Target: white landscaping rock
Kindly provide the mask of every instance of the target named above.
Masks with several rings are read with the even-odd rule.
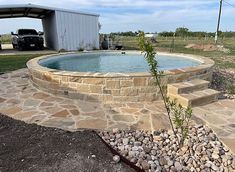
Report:
[[[101,132],[99,133],[102,138],[123,156],[125,157],[142,169],[149,172],[152,171],[154,172],[169,171],[235,171],[235,161],[234,156],[231,151],[220,142],[217,137],[210,128],[206,127],[202,125],[198,125],[194,127],[190,127],[188,140],[187,138],[184,145],[182,148],[179,148],[178,144],[178,138],[175,137],[173,132],[169,132],[164,130],[159,130],[152,133],[157,135],[152,135],[151,133],[143,131],[122,131],[114,130],[114,132]],[[120,161],[120,157],[113,157],[114,162]],[[177,137],[181,136],[177,129]]]

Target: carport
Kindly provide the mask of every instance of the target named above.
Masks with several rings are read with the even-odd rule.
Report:
[[[25,17],[41,19],[43,28],[46,46],[51,49],[60,50],[62,49],[67,50],[90,49],[99,48],[99,28],[98,23],[99,15],[95,14],[81,12],[62,9],[48,7],[30,4],[26,4],[22,5],[4,5],[0,6],[0,19],[7,18],[14,18]]]

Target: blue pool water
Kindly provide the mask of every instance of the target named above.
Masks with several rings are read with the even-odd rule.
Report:
[[[82,54],[69,54],[56,56],[45,59],[39,61],[40,65],[53,69],[63,70],[67,71],[88,72],[97,72],[101,73],[114,72],[120,73],[133,72],[145,72],[149,71],[148,65],[145,60],[143,55],[135,54],[119,54],[101,53],[93,54],[86,53]],[[196,66],[200,64],[200,62],[193,60],[181,57],[167,56],[157,55],[157,59],[159,63],[159,70],[167,70],[180,68]]]

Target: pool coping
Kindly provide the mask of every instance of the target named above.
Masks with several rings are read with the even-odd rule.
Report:
[[[112,72],[108,73],[82,72],[64,71],[55,69],[51,69],[46,67],[41,66],[39,63],[40,60],[61,55],[85,53],[107,53],[117,53],[119,54],[123,52],[130,54],[141,54],[141,52],[139,51],[132,51],[128,50],[130,51],[97,51],[77,52],[70,52],[55,54],[45,55],[29,60],[26,65],[27,65],[28,69],[30,70],[30,69],[43,72],[50,72],[56,75],[67,76],[89,77],[92,78],[92,77],[99,78],[108,78],[129,77],[138,77],[151,76],[151,73],[147,72],[141,72],[121,73],[114,73]],[[170,70],[165,70],[163,71],[163,75],[172,75],[177,74],[194,72],[196,71],[210,68],[214,66],[214,61],[208,58],[201,56],[188,54],[178,53],[172,53],[160,52],[156,54],[159,55],[163,55],[181,57],[195,60],[200,62],[201,64],[197,65],[199,66],[192,67],[178,68]]]

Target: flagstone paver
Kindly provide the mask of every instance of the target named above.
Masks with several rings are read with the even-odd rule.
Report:
[[[1,75],[0,76],[0,112],[16,119],[24,121],[28,123],[34,123],[45,126],[52,127],[56,127],[72,131],[87,128],[111,130],[115,128],[124,129],[132,129],[155,130],[164,128],[169,129],[170,127],[167,115],[162,101],[134,103],[120,103],[104,104],[101,102],[91,102],[65,98],[56,96],[39,90],[31,84],[27,69],[22,69]],[[204,123],[211,127],[224,142],[235,152],[235,100],[224,99],[214,103],[207,105],[193,108],[194,115],[193,119],[195,123]]]

